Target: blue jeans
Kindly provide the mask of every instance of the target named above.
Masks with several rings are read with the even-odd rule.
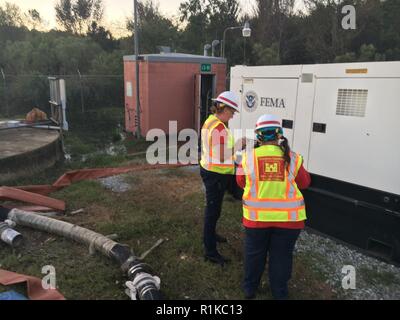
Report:
[[[230,175],[221,174],[209,171],[201,167],[200,168],[200,172],[206,191],[206,203],[204,219],[203,240],[206,255],[213,255],[217,254],[216,241],[216,226],[221,213],[222,204],[224,195]]]
[[[293,252],[295,244],[300,233],[301,229],[265,228],[245,228],[245,275],[243,283],[243,288],[247,297],[255,294],[258,287],[265,268],[267,257],[269,255],[268,267],[270,288],[274,299],[288,299],[288,282],[291,277]]]

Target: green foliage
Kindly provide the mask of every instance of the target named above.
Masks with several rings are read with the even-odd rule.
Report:
[[[23,21],[21,12],[20,8],[16,5],[9,2],[6,2],[4,8],[0,6],[0,27],[8,26],[9,27],[19,27],[23,25]]]
[[[81,73],[86,73],[91,65],[87,62],[92,60],[101,50],[100,46],[91,40],[86,38],[81,38],[68,36],[66,37],[61,37],[55,41],[55,46],[54,50],[56,54],[56,59],[61,62],[59,68],[58,74],[75,74],[78,69],[79,69]]]
[[[230,0],[226,1],[218,0],[188,0],[181,3],[179,10],[180,12],[180,21],[186,24],[182,37],[182,47],[191,53],[200,54],[203,52],[203,46],[207,43],[211,44],[213,40],[223,40],[223,33],[226,28],[239,26],[242,24],[237,20],[240,13],[239,4],[237,0]],[[226,41],[225,51],[228,52],[236,48],[233,41]],[[239,30],[230,32],[241,32]]]
[[[256,43],[253,48],[253,52],[256,56],[256,57],[258,64],[263,65],[278,65],[280,64],[280,60],[277,43],[275,44],[270,47],[264,48],[261,44],[257,43]]]
[[[93,21],[90,26],[87,33],[88,36],[102,47],[102,49],[106,50],[107,51],[111,51],[116,48],[116,44],[110,31],[106,30],[103,26],[98,25],[98,23],[94,21]]]
[[[116,128],[121,127],[124,120],[124,110],[121,108],[102,108],[98,108],[93,110],[89,110],[82,114],[77,112],[71,112],[69,119],[71,123],[70,130],[67,134],[78,135],[80,140],[84,143],[96,146],[103,147],[112,141],[111,140]]]
[[[252,16],[240,16],[239,0],[187,0],[182,2],[179,9],[180,22],[164,17],[153,0],[139,1],[140,53],[157,53],[160,45],[172,47],[173,51],[202,54],[204,45],[215,40],[222,41],[225,30],[225,54],[229,66],[237,64],[263,65],[274,64],[298,64],[338,62],[400,60],[400,2],[396,0],[347,0],[343,1],[323,0],[304,0],[307,11],[296,13],[293,0],[274,1],[270,0],[258,0]],[[48,75],[59,75],[66,79],[68,115],[74,117],[84,112],[106,106],[124,108],[123,56],[133,53],[133,36],[116,40],[108,29],[101,25],[102,0],[59,0],[56,5],[56,16],[66,32],[56,31],[40,32],[41,18],[39,12],[33,10],[23,13],[18,6],[7,2],[0,6],[0,67],[6,76],[0,78],[0,114],[6,114],[10,109],[10,116],[24,114],[36,105],[48,113]],[[346,3],[356,7],[356,30],[344,30],[341,25],[343,15],[340,10]],[[252,31],[251,38],[244,40],[240,28],[231,30],[227,27],[239,27],[249,20]],[[133,24],[129,21],[127,28],[133,32]],[[218,56],[222,44],[215,49]]]
[[[375,57],[376,53],[376,50],[373,44],[367,45],[363,44],[360,49],[360,53],[359,60],[360,62],[373,61]]]
[[[334,62],[337,63],[342,63],[355,62],[357,61],[356,56],[354,52],[348,52],[348,53],[338,56],[336,56]]]
[[[163,16],[160,12],[158,6],[151,1],[138,2],[138,20],[140,48],[140,52],[145,54],[148,53],[156,53],[160,50],[156,47],[161,46],[179,47],[178,41],[180,34],[177,27],[168,19]],[[134,32],[134,25],[132,21],[128,21],[127,25],[127,29]]]
[[[56,19],[60,26],[62,26],[66,31],[75,33],[76,34],[84,34],[88,30],[90,25],[95,21],[100,21],[102,18],[104,9],[103,7],[102,0],[60,0],[55,6],[56,15]]]
[[[353,52],[348,52],[335,58],[335,62],[339,63],[352,62],[358,62],[379,61],[384,61],[385,59],[385,54],[382,54],[378,53],[374,45],[372,44],[368,44],[370,45],[363,44],[360,49],[358,55],[357,55]]]

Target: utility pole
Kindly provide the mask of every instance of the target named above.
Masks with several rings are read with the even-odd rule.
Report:
[[[136,115],[135,119],[136,131],[136,137],[139,138],[141,137],[140,118],[140,104],[139,87],[140,89],[139,82],[139,47],[138,26],[137,1],[138,0],[134,0],[134,37],[135,55],[135,59],[136,81]]]

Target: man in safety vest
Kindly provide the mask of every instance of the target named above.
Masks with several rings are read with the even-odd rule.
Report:
[[[221,213],[222,202],[229,178],[234,174],[235,170],[233,155],[235,147],[234,139],[228,127],[228,122],[233,116],[235,112],[239,112],[238,99],[234,93],[230,91],[224,91],[214,100],[214,104],[211,108],[212,113],[205,122],[201,131],[201,151],[200,172],[206,191],[206,204],[204,222],[203,238],[206,261],[219,264],[223,266],[228,260],[221,255],[217,249],[217,242],[227,242],[226,238],[221,236],[216,233],[216,225]],[[239,140],[237,145],[241,144],[243,140]]]
[[[308,187],[311,181],[309,173],[304,169],[302,156],[290,150],[287,139],[283,135],[280,119],[273,115],[267,114],[260,117],[257,121],[255,131],[259,146],[255,148],[248,148],[243,155],[241,167],[238,169],[236,178],[239,185],[244,189],[243,200],[243,224],[245,228],[245,275],[243,283],[243,287],[246,298],[254,298],[262,276],[268,255],[269,270],[269,280],[272,294],[275,299],[288,299],[288,282],[291,277],[293,252],[295,244],[306,219],[306,215],[304,199],[300,190]]]

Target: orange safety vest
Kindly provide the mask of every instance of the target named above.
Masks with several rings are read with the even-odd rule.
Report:
[[[220,151],[220,145],[212,146],[212,132],[218,125],[223,124],[228,136],[228,140],[227,147],[233,149],[234,145],[234,139],[229,130],[222,121],[220,121],[215,115],[210,115],[204,124],[201,131],[201,135],[202,151],[200,165],[206,170],[222,174],[234,174],[234,160],[232,155],[221,164],[219,157]]]
[[[266,222],[290,222],[306,220],[306,216],[305,205],[303,196],[296,183],[295,179],[302,164],[302,157],[294,152],[289,153],[291,159],[289,167],[286,165],[283,156],[283,152],[279,146],[271,145],[264,145],[248,152],[243,155],[242,162],[243,171],[246,177],[246,184],[243,196],[243,216],[248,220]]]

